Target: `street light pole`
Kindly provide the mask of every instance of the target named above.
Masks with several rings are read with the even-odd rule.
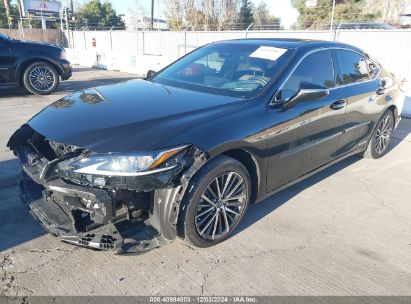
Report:
[[[335,11],[336,0],[333,0],[332,10],[331,19],[330,30],[333,30],[334,17]]]
[[[151,28],[153,31],[154,27],[154,19],[153,21],[154,17],[154,0],[152,0],[151,3]]]

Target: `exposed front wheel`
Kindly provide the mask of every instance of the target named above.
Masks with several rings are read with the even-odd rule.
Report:
[[[24,87],[30,92],[34,94],[44,95],[49,94],[55,91],[59,84],[59,75],[55,68],[51,65],[45,62],[37,62],[28,66],[24,72],[23,79]]]
[[[367,149],[364,153],[364,156],[368,158],[377,159],[385,155],[388,151],[391,140],[394,127],[394,116],[392,110],[387,110],[383,115],[379,121],[373,133],[368,145]]]
[[[243,217],[249,203],[250,197],[250,177],[248,171],[241,163],[236,160],[226,156],[219,156],[205,165],[200,170],[193,178],[188,188],[188,192],[184,198],[179,220],[179,232],[181,237],[193,245],[200,247],[208,247],[216,244],[226,239],[236,228]]]

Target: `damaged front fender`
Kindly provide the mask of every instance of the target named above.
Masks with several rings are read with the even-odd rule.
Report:
[[[67,155],[54,151],[56,144],[50,144],[50,140],[43,137],[26,125],[14,134],[8,144],[20,160],[23,171],[23,178],[21,184],[22,199],[28,204],[34,216],[38,218],[47,231],[61,237],[63,241],[76,245],[98,249],[113,249],[119,253],[132,252],[139,253],[159,247],[175,239],[177,234],[177,223],[181,202],[192,177],[206,161],[208,157],[205,152],[193,146],[189,146],[179,160],[179,165],[171,171],[134,178],[131,184],[129,179],[126,185],[120,180],[116,181],[123,186],[115,187],[113,182],[106,187],[97,187],[58,173],[57,164],[67,159]],[[63,147],[71,152],[70,157],[82,152],[76,147]]]

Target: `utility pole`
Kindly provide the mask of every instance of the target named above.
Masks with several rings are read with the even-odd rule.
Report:
[[[154,0],[152,0],[151,3],[151,28],[153,31],[154,27]]]
[[[11,22],[10,5],[10,0],[5,0],[3,1],[6,12],[7,21],[8,23],[9,29],[11,29]]]
[[[333,0],[332,10],[331,19],[330,30],[333,30],[334,17],[335,11],[336,0]]]
[[[157,29],[159,32],[160,28],[159,24],[160,20],[160,2],[161,1],[157,0]]]
[[[68,9],[69,8],[65,7],[65,16],[66,28],[66,32],[68,44],[69,49],[71,47],[70,42],[69,24],[68,17]]]
[[[18,1],[17,5],[18,7],[19,12],[20,24],[22,37],[23,41],[25,39],[24,34],[23,20],[22,15],[21,1]]]

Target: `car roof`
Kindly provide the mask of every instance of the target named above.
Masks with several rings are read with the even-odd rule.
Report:
[[[314,50],[315,49],[332,47],[337,48],[347,48],[361,53],[365,53],[362,50],[354,46],[338,42],[318,40],[306,39],[282,38],[248,38],[246,39],[242,39],[226,40],[215,42],[213,43],[218,44],[246,44],[260,46],[269,46],[281,48],[292,49],[300,49],[306,51]]]

